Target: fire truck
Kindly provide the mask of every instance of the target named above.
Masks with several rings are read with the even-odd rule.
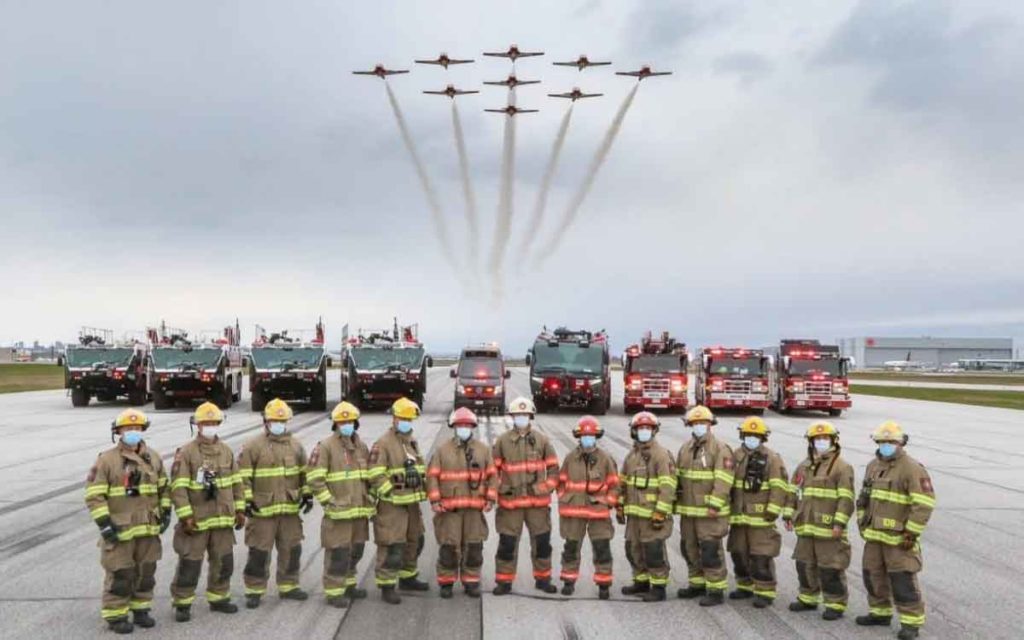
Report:
[[[67,346],[63,357],[65,386],[69,390],[73,407],[86,407],[92,398],[102,401],[112,401],[120,397],[127,397],[131,405],[142,406],[148,401],[147,375],[145,365],[150,346],[142,339],[126,338],[115,343],[112,330],[83,327],[79,334],[79,344]]]
[[[712,408],[747,409],[761,416],[769,405],[769,390],[768,377],[772,362],[772,358],[759,349],[712,347],[705,347],[700,352],[701,358],[695,390],[696,403]]]
[[[249,383],[252,411],[262,411],[269,400],[278,398],[289,403],[307,403],[310,409],[321,411],[327,408],[327,370],[331,365],[331,359],[324,347],[325,329],[321,318],[313,330],[301,329],[292,329],[269,333],[260,325],[256,325],[255,338],[248,357]]]
[[[840,355],[839,347],[835,345],[822,345],[817,339],[787,339],[782,341],[775,352],[776,358],[770,374],[770,385],[773,408],[782,414],[794,409],[810,409],[827,411],[830,416],[836,417],[852,406],[849,390],[848,372],[852,365],[852,359]]]
[[[585,408],[592,415],[604,415],[610,407],[611,399],[610,359],[607,337],[605,331],[571,330],[561,327],[551,332],[544,328],[526,355],[526,362],[529,367],[530,385],[532,397],[539,412],[566,407]]]
[[[433,366],[433,361],[418,338],[418,324],[400,327],[396,318],[391,329],[377,330],[358,329],[354,336],[349,336],[348,324],[343,328],[341,360],[341,397],[361,408],[389,406],[398,398],[405,397],[415,402],[422,408],[427,386],[427,369]]]
[[[199,331],[193,338],[186,330],[170,328],[162,321],[160,327],[147,329],[152,348],[148,361],[150,390],[156,410],[170,408],[180,401],[208,400],[225,409],[241,399],[244,372],[240,341],[240,331],[237,320],[235,326],[226,326],[220,331]]]
[[[651,331],[647,331],[639,344],[632,345],[623,352],[624,410],[627,415],[646,409],[665,409],[684,413],[688,405],[688,376],[689,356],[684,343],[678,342],[666,331],[654,338]]]

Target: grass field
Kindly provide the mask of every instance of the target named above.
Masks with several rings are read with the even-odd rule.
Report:
[[[851,393],[906,399],[912,399],[941,402],[1024,410],[1024,392],[1013,391],[953,389],[910,387],[894,387],[863,384],[851,384],[850,389]]]
[[[969,384],[990,384],[1024,386],[1024,374],[979,374],[971,373],[937,374],[906,373],[898,372],[855,372],[850,375],[851,380],[865,379],[870,380],[876,380],[918,382],[931,382]]]
[[[26,391],[57,389],[63,388],[64,380],[63,367],[55,365],[31,364],[0,364],[0,393],[8,393]]]

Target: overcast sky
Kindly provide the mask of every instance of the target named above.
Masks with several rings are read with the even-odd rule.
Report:
[[[308,327],[322,313],[333,343],[343,326],[387,325],[392,316],[421,325],[421,335],[434,350],[451,350],[470,340],[498,339],[518,355],[543,323],[608,328],[616,350],[648,328],[668,328],[690,344],[767,344],[781,337],[868,335],[1024,335],[1024,23],[1024,4],[1003,2],[885,1],[683,3],[674,1],[472,2],[265,2],[89,3],[4,1],[0,31],[0,213],[2,217],[0,341],[72,339],[82,324],[124,331],[160,322],[202,330],[240,318],[246,340],[254,325]],[[544,83],[519,90],[518,105],[542,110],[518,119],[512,248],[526,232],[542,243],[567,205],[614,114],[634,82],[611,72],[650,63],[675,75],[645,80],[579,218],[540,272],[508,272],[502,297],[460,282],[471,278],[448,100],[419,91],[504,78],[510,64],[479,55],[513,42],[548,55],[518,62],[518,74]],[[488,257],[497,205],[503,117],[481,109],[505,105],[503,89],[487,87],[459,100]],[[390,80],[436,188],[462,265],[457,278],[441,254],[419,183],[388,106],[383,81],[349,73],[381,62],[413,73]],[[544,95],[577,86],[606,96],[577,104],[542,230],[525,227],[565,104]],[[443,69],[409,64],[442,51],[477,59],[477,64]],[[584,53],[616,64],[581,72],[549,64]]]

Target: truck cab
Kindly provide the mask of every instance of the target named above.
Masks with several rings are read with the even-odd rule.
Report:
[[[240,331],[236,320],[235,326],[226,326],[221,333],[213,331],[201,332],[192,339],[185,330],[169,328],[162,322],[159,331],[151,328],[150,333],[153,346],[148,359],[149,382],[155,410],[170,408],[179,402],[212,401],[224,410],[241,399],[243,379],[242,355],[239,340]]]
[[[454,408],[468,407],[478,414],[500,415],[504,413],[506,402],[506,387],[505,380],[511,377],[511,372],[506,368],[500,348],[494,343],[463,348],[458,363],[450,372],[450,377],[456,380],[454,392]]]
[[[688,378],[689,356],[684,343],[677,342],[667,331],[655,338],[649,330],[643,336],[641,342],[630,346],[623,352],[624,410],[626,415],[647,409],[664,409],[684,413],[688,405]]]
[[[132,406],[143,406],[148,400],[147,372],[145,367],[149,346],[144,341],[132,340],[114,341],[112,331],[103,329],[82,328],[79,335],[79,344],[66,346],[63,357],[65,388],[69,391],[73,407],[85,407],[94,398],[100,401],[113,401],[120,397],[126,397]]]
[[[604,331],[570,330],[563,327],[551,332],[545,330],[540,333],[526,356],[526,361],[530,368],[530,385],[532,397],[539,412],[562,408],[581,408],[594,415],[604,415],[610,407],[611,399],[610,361],[607,337]]]
[[[852,359],[841,356],[838,345],[823,345],[818,340],[800,339],[781,340],[770,379],[773,408],[780,413],[786,413],[792,410],[821,410],[836,418],[853,405],[849,393],[849,371],[852,365]]]
[[[341,358],[341,398],[361,408],[384,407],[389,406],[397,399],[405,397],[417,403],[422,409],[427,386],[427,369],[433,366],[433,360],[418,339],[418,325],[399,327],[396,318],[393,329],[380,331],[358,330],[354,336],[349,337],[347,325],[343,330]]]
[[[326,410],[327,370],[331,364],[331,359],[324,348],[324,324],[319,320],[310,338],[309,330],[284,330],[269,334],[261,327],[257,325],[256,336],[248,357],[252,411],[262,411],[269,400],[276,398],[292,403],[306,403],[310,409],[321,411]]]
[[[749,410],[761,416],[769,405],[769,389],[768,378],[772,363],[772,357],[765,354],[763,350],[738,347],[706,347],[701,350],[701,359],[695,393],[697,403],[712,408]]]

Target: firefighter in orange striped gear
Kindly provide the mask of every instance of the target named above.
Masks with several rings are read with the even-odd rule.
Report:
[[[99,528],[102,537],[100,559],[105,575],[100,614],[116,634],[132,633],[135,625],[145,628],[154,627],[155,621],[150,614],[155,583],[156,564],[162,553],[160,534],[169,526],[171,510],[169,484],[160,455],[143,441],[143,433],[149,426],[149,419],[140,410],[128,409],[119,414],[111,426],[111,438],[118,437],[117,444],[99,455],[86,478],[85,502],[92,518]]]
[[[925,467],[904,452],[908,437],[898,423],[888,421],[878,427],[871,437],[877,445],[876,458],[869,463],[857,505],[858,524],[865,543],[863,558],[863,577],[868,595],[869,615],[856,617],[857,624],[864,626],[890,626],[894,602],[901,626],[898,636],[901,640],[917,638],[925,620],[925,607],[917,576],[922,567],[920,538],[935,506],[934,488]]]
[[[449,426],[454,432],[453,436],[438,447],[428,463],[426,483],[428,499],[434,512],[434,530],[439,549],[436,571],[441,597],[447,599],[452,597],[454,584],[461,579],[466,596],[480,598],[480,573],[483,562],[483,545],[488,536],[488,527],[484,514],[491,511],[497,499],[496,470],[489,447],[474,437],[477,425],[477,416],[467,408],[458,408],[450,417]]]
[[[732,558],[737,588],[729,594],[730,599],[744,599],[753,597],[753,606],[760,609],[771,605],[776,597],[775,559],[781,551],[781,536],[775,524],[788,502],[789,487],[788,474],[781,456],[766,446],[770,430],[761,417],[749,417],[740,424],[739,433],[742,445],[734,452],[735,466],[735,480],[731,494],[730,531],[727,547]]]
[[[823,600],[825,608],[822,619],[832,621],[841,618],[847,606],[848,596],[845,574],[851,559],[851,551],[846,528],[854,510],[854,469],[840,457],[839,431],[827,421],[812,423],[807,432],[808,456],[794,472],[788,506],[782,511],[787,530],[796,530],[797,542],[793,556],[799,581],[799,598],[788,606],[794,612],[814,610]]]
[[[537,410],[529,398],[521,397],[513,400],[508,409],[514,428],[502,434],[493,446],[493,457],[498,473],[498,508],[495,520],[499,538],[496,556],[496,586],[493,592],[496,596],[509,594],[516,574],[519,538],[525,525],[531,537],[531,555],[536,589],[553,594],[558,590],[551,582],[551,494],[558,485],[559,462],[554,449],[547,437],[530,427]]]
[[[609,588],[612,582],[612,555],[610,543],[614,533],[610,510],[618,506],[618,489],[619,479],[615,462],[610,455],[596,444],[605,432],[594,416],[583,416],[572,431],[581,444],[565,458],[561,468],[558,487],[559,529],[564,541],[561,567],[562,595],[571,596],[578,581],[582,542],[589,535],[593,552],[594,580],[598,586],[600,599],[609,600]]]
[[[626,525],[626,556],[633,570],[633,584],[622,588],[623,595],[641,596],[645,602],[662,601],[666,600],[666,586],[669,579],[670,565],[666,551],[666,541],[672,533],[672,514],[677,485],[676,471],[671,453],[654,440],[661,423],[654,414],[645,411],[635,414],[630,423],[630,432],[634,445],[622,465],[619,504],[616,508],[617,522]]]

